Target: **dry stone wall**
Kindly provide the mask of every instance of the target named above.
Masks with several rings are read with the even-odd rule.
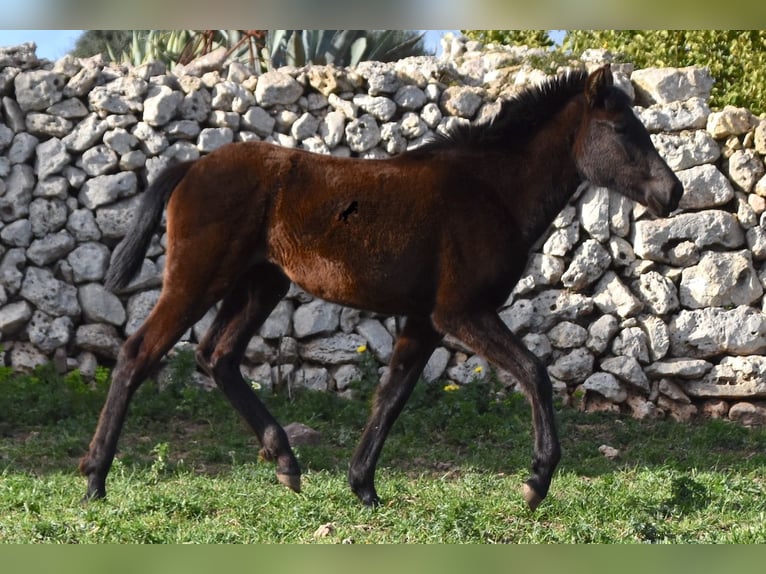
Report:
[[[446,43],[443,58],[413,58],[390,64],[366,62],[351,70],[328,67],[287,68],[257,76],[238,63],[223,67],[205,60],[170,72],[159,62],[131,68],[107,65],[102,58],[37,61],[33,44],[0,50],[0,327],[5,364],[22,371],[51,360],[63,371],[78,368],[86,375],[114,360],[123,339],[135,331],[158,298],[164,261],[164,231],[157,233],[141,269],[124,296],[111,294],[101,285],[113,248],[128,230],[145,183],[173,161],[194,159],[232,141],[263,140],[324,154],[379,158],[402,152],[456,123],[482,121],[493,115],[497,100],[546,75],[528,63],[535,50],[497,48],[456,40]],[[638,417],[669,415],[682,420],[701,414],[753,423],[764,419],[766,394],[766,316],[763,309],[766,263],[766,120],[734,107],[711,113],[706,102],[713,81],[704,68],[634,70],[627,64],[614,65],[617,83],[635,99],[637,112],[656,145],[684,184],[685,194],[678,213],[667,220],[652,219],[643,208],[603,188],[588,188],[563,210],[531,256],[528,269],[499,314],[547,366],[556,390],[566,403],[592,410],[623,411]],[[262,386],[284,384],[347,393],[350,382],[360,377],[361,348],[385,369],[400,321],[318,300],[294,286],[249,344],[243,371]],[[491,371],[485,361],[448,337],[426,366],[424,379],[468,384]],[[185,344],[195,345],[213,318],[214,309],[184,336]],[[592,67],[611,57],[603,51],[589,51],[573,66]],[[512,387],[513,382],[501,371],[498,377]]]

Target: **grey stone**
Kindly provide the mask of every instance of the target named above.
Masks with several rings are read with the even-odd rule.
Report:
[[[295,103],[303,93],[303,88],[296,80],[287,74],[277,71],[270,71],[259,76],[255,91],[255,97],[258,104],[264,107],[269,107],[280,104],[287,105]]]
[[[14,334],[29,321],[32,315],[32,309],[29,303],[25,301],[17,301],[0,307],[0,338],[6,338]]]
[[[27,333],[29,337],[29,341],[46,354],[52,353],[55,349],[66,346],[68,344],[73,333],[73,321],[68,317],[53,317],[38,310],[34,312],[27,326]]]
[[[212,94],[211,105],[214,110],[231,111],[240,114],[244,113],[256,103],[256,97],[242,85],[236,82],[225,80],[216,84],[212,90]]]
[[[82,208],[74,211],[69,215],[66,225],[66,229],[70,232],[77,242],[98,241],[101,237],[101,233],[97,225],[93,214],[89,209]]]
[[[695,97],[682,101],[671,102],[667,104],[655,104],[645,108],[637,107],[636,112],[642,122],[650,132],[674,132],[689,129],[705,129],[710,111],[705,98]]]
[[[639,326],[627,327],[623,329],[617,334],[612,343],[611,350],[614,355],[621,356],[629,356],[644,364],[649,363],[649,352],[646,334]]]
[[[38,180],[37,184],[33,192],[34,197],[53,198],[61,200],[68,200],[70,187],[66,178],[62,176],[51,176],[44,180]]]
[[[732,357],[723,357],[718,365],[713,366],[711,370],[701,380],[684,382],[683,389],[689,395],[695,397],[742,398],[766,397],[766,358],[759,355],[752,356]]]
[[[26,128],[29,133],[43,138],[50,137],[62,138],[71,132],[72,128],[72,124],[70,121],[60,117],[37,112],[31,112],[26,115],[25,122]]]
[[[46,364],[49,362],[48,357],[37,349],[32,343],[16,343],[11,350],[10,355],[11,368],[16,372],[30,372],[37,368]]]
[[[759,354],[766,351],[766,315],[751,307],[742,305],[731,310],[719,308],[708,308],[690,311],[683,310],[671,319],[669,329],[672,355],[678,357],[701,358],[712,358],[723,354],[744,355]]]
[[[413,85],[406,85],[399,88],[394,95],[394,100],[401,109],[413,111],[421,109],[427,102],[427,96],[421,89]]]
[[[446,114],[468,119],[472,119],[483,102],[481,91],[471,87],[455,86],[451,86],[443,90],[440,101],[440,105]]]
[[[119,299],[115,295],[108,291],[101,285],[97,283],[89,283],[79,288],[78,292],[78,296],[85,320],[93,323],[106,323],[118,326],[124,324],[126,317],[125,309]]]
[[[477,355],[474,355],[465,361],[447,369],[448,378],[462,385],[469,384],[476,381],[484,380],[488,376],[489,365],[485,359]]]
[[[105,133],[103,137],[104,144],[106,145],[117,153],[121,155],[129,152],[138,145],[138,138],[123,128],[116,128]]]
[[[63,99],[63,91],[66,81],[63,75],[50,71],[43,70],[23,71],[15,76],[14,84],[16,100],[22,111],[27,112],[31,110],[43,110]]]
[[[730,183],[722,173],[714,165],[703,165],[681,171],[677,174],[684,187],[684,193],[679,204],[680,209],[707,209],[728,203],[734,196],[734,191]]]
[[[692,132],[651,134],[651,139],[655,147],[663,158],[674,171],[685,170],[697,166],[714,163],[721,156],[719,146],[708,132],[704,130],[696,130]]]
[[[246,129],[251,130],[262,137],[267,137],[273,132],[276,121],[267,111],[260,107],[254,106],[246,111],[242,117],[242,127]]]
[[[597,241],[593,239],[589,239],[582,243],[576,250],[570,265],[566,272],[561,277],[561,282],[565,287],[577,290],[581,290],[590,285],[599,279],[609,267],[611,263],[611,257],[607,250]]]
[[[180,105],[180,115],[182,119],[198,122],[205,121],[212,109],[212,97],[209,91],[204,88],[198,88],[188,92],[184,97]]]
[[[338,328],[341,309],[339,305],[329,303],[319,299],[316,299],[297,308],[293,316],[293,329],[296,338],[300,339],[314,335],[330,333]]]
[[[588,337],[585,344],[590,351],[596,355],[601,355],[607,348],[619,329],[619,321],[613,315],[605,314],[589,325],[588,332]]]
[[[140,149],[150,157],[160,154],[168,147],[169,143],[167,139],[163,133],[156,130],[146,122],[138,122],[133,128],[131,132],[139,141]]]
[[[118,165],[118,156],[113,150],[105,145],[100,145],[89,149],[83,153],[78,163],[78,167],[82,168],[88,176],[94,177],[107,174],[115,171]]]
[[[222,128],[206,128],[201,130],[198,139],[197,146],[201,153],[208,153],[225,145],[233,142],[234,136],[233,131],[227,127]]]
[[[87,108],[80,99],[74,98],[67,98],[51,106],[45,110],[48,114],[61,117],[67,119],[78,119],[87,116],[89,112]]]
[[[84,66],[73,76],[69,79],[63,90],[64,97],[80,97],[85,95],[93,88],[97,81],[100,74],[100,68],[92,64]]]
[[[306,112],[293,123],[290,131],[291,135],[298,141],[302,141],[315,135],[319,126],[320,120],[310,113]]]
[[[636,97],[639,103],[651,105],[657,103],[665,104],[671,102],[687,100],[696,97],[708,99],[714,81],[708,69],[697,67],[688,67],[684,68],[648,68],[634,71],[631,75],[631,80],[636,92]]]
[[[593,373],[594,357],[586,348],[576,348],[558,358],[553,364],[548,367],[548,373],[554,378],[572,385],[583,383]]]
[[[299,354],[303,360],[310,361],[326,365],[337,365],[346,363],[355,362],[359,357],[359,353],[357,349],[361,346],[366,345],[365,339],[357,334],[346,334],[342,333],[326,337],[322,337],[314,339],[308,342],[299,344]]]
[[[288,300],[282,300],[276,306],[259,330],[259,334],[266,339],[276,339],[291,335],[291,321],[294,310],[294,305],[292,301]]]
[[[67,152],[65,146],[59,138],[52,138],[36,146],[36,152],[35,172],[40,181],[51,175],[59,173],[70,163],[71,157]]]
[[[27,219],[20,219],[3,227],[0,233],[0,237],[5,245],[13,247],[28,247],[32,240],[33,235],[31,222]]]
[[[645,315],[638,318],[640,327],[645,334],[649,353],[649,360],[653,362],[661,359],[665,357],[669,351],[670,347],[669,331],[666,323],[661,319],[653,315]]]
[[[368,347],[379,361],[386,364],[390,361],[393,349],[393,338],[383,325],[378,320],[368,318],[360,321],[356,328],[357,333],[361,335],[366,339]]]
[[[22,297],[44,312],[54,316],[67,316],[74,317],[80,314],[81,310],[77,298],[77,291],[74,287],[56,279],[49,270],[35,267],[28,267],[25,274],[20,293]]]
[[[726,105],[723,110],[711,113],[708,117],[707,122],[707,131],[716,139],[724,139],[733,135],[735,136],[744,134],[757,125],[758,120],[749,110],[729,105]]]
[[[5,181],[5,192],[0,195],[0,218],[4,222],[8,223],[29,216],[29,204],[35,184],[35,180],[32,168],[26,165],[14,165],[9,176]]]
[[[639,299],[635,297],[632,293],[618,277],[613,271],[607,271],[596,285],[593,297],[593,301],[598,308],[604,313],[615,313],[622,318],[633,316],[642,310],[643,305]]]
[[[730,179],[738,188],[747,193],[753,191],[755,185],[766,173],[763,162],[757,153],[751,149],[745,149],[743,150],[737,150],[729,157],[726,165]]]
[[[535,313],[535,309],[534,305],[531,301],[524,299],[519,299],[513,303],[510,307],[500,312],[500,318],[510,330],[517,334],[522,334],[527,331],[531,327]]]
[[[56,233],[52,233],[32,242],[27,250],[27,258],[33,263],[38,266],[45,266],[63,258],[75,247],[75,242],[71,235],[64,229]]]
[[[642,258],[662,262],[669,262],[669,249],[682,241],[692,242],[697,248],[702,249],[714,245],[732,249],[742,247],[745,243],[744,232],[732,214],[718,210],[709,210],[703,212],[678,215],[669,219],[657,220],[643,220],[635,222],[633,246],[635,254]]]
[[[10,294],[15,294],[20,290],[24,275],[23,270],[26,263],[26,258],[25,249],[21,248],[15,248],[7,251],[3,257],[0,266],[0,284]]]
[[[620,403],[625,402],[628,397],[628,393],[623,386],[615,376],[609,373],[601,372],[597,372],[588,377],[583,384],[583,388],[588,391],[596,392],[607,399],[615,403]]]
[[[393,118],[397,111],[397,104],[389,98],[382,96],[372,96],[365,94],[356,94],[353,99],[353,103],[367,113],[371,115],[377,120],[381,122],[387,122]]]
[[[95,355],[113,360],[117,358],[122,342],[114,326],[106,324],[85,324],[79,326],[76,331],[75,338],[75,345],[81,350],[94,353]]]
[[[104,238],[109,239],[115,239],[122,238],[130,229],[134,220],[141,196],[136,195],[127,199],[113,203],[108,206],[96,209],[96,223]]]
[[[547,331],[557,323],[563,320],[575,321],[580,317],[588,315],[593,311],[594,305],[593,299],[584,295],[564,290],[557,290],[553,289],[542,292],[531,300],[533,311],[529,327],[536,331]]]
[[[665,315],[677,310],[679,306],[678,296],[673,282],[656,271],[649,271],[640,275],[634,286],[634,291],[650,311],[657,315]]]
[[[742,401],[732,405],[728,412],[729,420],[740,424],[747,427],[763,427],[766,423],[766,403],[762,402],[755,403]]]
[[[579,238],[579,221],[574,221],[566,226],[556,228],[543,245],[543,253],[554,256],[562,257],[568,255],[576,244]]]
[[[68,212],[66,204],[59,199],[47,199],[39,198],[32,201],[29,205],[29,219],[33,235],[39,238],[62,229],[66,224],[68,216]]]
[[[370,114],[366,114],[352,121],[345,127],[346,140],[352,151],[359,153],[369,150],[376,146],[379,142],[381,137],[379,128],[374,118]]]
[[[407,139],[412,140],[416,140],[423,137],[427,133],[428,127],[418,114],[411,112],[405,112],[399,123],[401,134]]]
[[[151,290],[138,293],[129,298],[127,305],[127,321],[124,328],[125,334],[129,336],[135,333],[147,317],[156,304],[159,299],[160,294],[160,290]]]
[[[5,120],[10,129],[17,133],[21,132],[25,127],[24,114],[18,104],[14,99],[4,96],[2,99],[2,107],[5,114]]]
[[[647,393],[650,391],[649,381],[639,363],[634,357],[626,356],[619,356],[602,360],[600,364],[601,369],[614,375],[620,380],[629,384],[638,389]]]
[[[320,123],[319,128],[319,134],[329,149],[333,149],[339,145],[343,139],[345,132],[345,127],[346,117],[341,111],[330,111]]]
[[[683,269],[679,292],[681,304],[686,308],[695,309],[706,307],[728,307],[752,304],[763,295],[763,288],[752,265],[751,257],[749,251],[729,252],[711,252],[703,253],[698,265]]]
[[[644,371],[647,376],[653,379],[669,378],[672,379],[688,379],[692,380],[699,379],[706,375],[712,369],[713,364],[707,361],[700,359],[674,358],[667,358],[662,360],[656,361],[644,367]]]
[[[81,244],[76,248],[67,256],[67,260],[72,268],[74,281],[78,284],[84,282],[101,281],[104,277],[105,273],[109,263],[110,255],[109,249],[105,245],[94,242],[87,242]]]
[[[308,366],[303,366],[296,370],[292,380],[294,385],[298,387],[318,391],[327,391],[330,378],[328,370],[324,367]]]
[[[101,206],[113,203],[119,199],[137,194],[137,178],[134,172],[121,172],[114,175],[106,175],[98,176],[85,182],[78,197],[81,204],[91,210],[95,209]]]
[[[569,349],[581,346],[585,344],[588,334],[585,328],[569,321],[562,321],[552,328],[547,334],[548,339],[553,346],[560,349]]]
[[[452,354],[445,347],[437,347],[432,354],[423,370],[422,377],[425,382],[433,382],[441,378],[445,372]]]
[[[96,144],[102,137],[108,128],[107,122],[101,119],[94,113],[92,113],[77,124],[69,134],[62,138],[62,141],[66,146],[69,151],[82,152]]]
[[[353,365],[342,365],[331,371],[332,377],[335,383],[336,390],[341,392],[349,388],[352,383],[362,380],[363,375],[361,370],[357,367]]]
[[[149,88],[143,103],[143,120],[150,125],[155,126],[163,126],[173,119],[177,113],[184,96],[181,91],[175,91],[166,86],[155,86]]]
[[[35,152],[40,140],[31,134],[24,132],[16,134],[9,150],[7,154],[8,158],[12,164],[22,164],[28,162]]]
[[[594,239],[602,243],[609,239],[610,233],[610,193],[608,189],[601,187],[589,186],[583,194],[578,204],[580,222],[584,230]]]

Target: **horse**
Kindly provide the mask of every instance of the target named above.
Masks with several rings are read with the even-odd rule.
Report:
[[[498,310],[524,271],[530,250],[582,183],[609,188],[645,205],[649,213],[663,218],[677,208],[684,187],[655,149],[646,130],[633,112],[629,97],[615,85],[608,64],[592,72],[572,71],[553,77],[502,102],[493,119],[480,125],[461,125],[417,148],[386,159],[342,158],[258,142],[232,142],[196,160],[170,166],[146,189],[132,228],[116,248],[104,283],[117,293],[136,274],[165,209],[167,241],[161,296],[141,327],[123,343],[112,373],[112,382],[93,437],[79,468],[87,479],[86,501],[106,496],[105,484],[132,394],[184,332],[220,301],[217,316],[194,352],[198,366],[210,376],[259,439],[261,458],[275,463],[278,481],[298,492],[302,473],[284,430],[245,381],[238,369],[248,342],[288,290],[291,281],[317,297],[346,306],[405,318],[387,371],[378,384],[366,425],[347,471],[351,491],[367,506],[381,503],[373,483],[378,459],[389,431],[408,400],[432,352],[447,333],[515,378],[531,405],[534,435],[531,475],[521,491],[531,511],[546,497],[561,453],[552,400],[552,386],[545,367],[499,317]]]

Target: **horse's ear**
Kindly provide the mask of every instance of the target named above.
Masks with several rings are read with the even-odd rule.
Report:
[[[590,107],[596,107],[604,104],[604,94],[605,90],[613,85],[613,78],[610,64],[607,63],[597,69],[589,75],[586,81],[585,96]]]

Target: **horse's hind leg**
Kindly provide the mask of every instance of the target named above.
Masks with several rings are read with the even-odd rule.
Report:
[[[162,357],[190,325],[202,315],[211,302],[206,302],[196,305],[175,294],[171,289],[163,292],[157,304],[143,325],[122,346],[112,376],[112,382],[87,454],[80,460],[80,471],[89,479],[85,500],[105,497],[105,481],[115,455],[119,436],[123,425],[131,397],[143,381],[157,365]]]
[[[214,322],[198,347],[197,360],[200,365],[213,379],[239,413],[255,432],[262,446],[261,455],[265,460],[276,460],[278,480],[295,491],[300,491],[300,469],[283,429],[244,380],[239,369],[248,342],[289,288],[289,281],[276,266],[264,264],[254,268],[238,281],[234,288],[224,299]]]
[[[556,467],[560,458],[560,447],[555,425],[552,397],[552,386],[544,366],[508,328],[494,311],[485,311],[458,315],[434,314],[434,321],[438,327],[457,337],[476,352],[513,375],[521,386],[531,403],[535,437],[532,474],[524,486],[524,498],[531,510],[535,509],[547,494]]]
[[[374,475],[378,459],[387,435],[411,394],[423,369],[436,346],[441,339],[441,335],[436,332],[429,318],[409,317],[395,346],[388,373],[381,381],[376,391],[371,413],[360,441],[352,458],[349,470],[349,483],[353,491],[366,506],[374,505],[380,502],[374,486]]]

